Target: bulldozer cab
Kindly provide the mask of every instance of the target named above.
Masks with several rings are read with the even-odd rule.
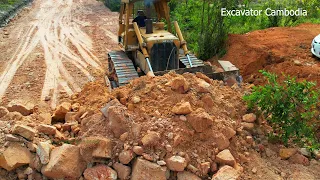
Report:
[[[145,40],[148,38],[146,34],[153,34],[148,36],[151,37],[152,35],[154,40],[157,34],[159,34],[158,39],[167,35],[171,34],[171,25],[169,13],[169,9],[167,0],[122,0],[121,5],[119,19],[119,32],[118,30],[119,45],[126,51],[135,51],[139,49],[139,43],[134,29],[133,22],[135,18],[139,16],[138,13],[139,11],[144,13],[145,19],[145,27],[140,27],[141,34]],[[159,32],[163,33],[160,36]]]

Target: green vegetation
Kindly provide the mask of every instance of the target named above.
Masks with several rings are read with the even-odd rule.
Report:
[[[302,146],[305,146],[311,149],[320,148],[319,139],[315,136],[316,131],[320,126],[320,122],[317,116],[319,116],[319,111],[317,106],[319,101],[319,92],[316,88],[316,83],[306,81],[298,82],[294,77],[286,76],[284,81],[280,81],[277,75],[269,73],[264,71],[260,71],[266,78],[268,82],[263,86],[254,87],[252,94],[244,96],[244,100],[248,102],[249,108],[254,109],[262,114],[273,128],[273,132],[272,136],[280,139],[287,145],[289,141],[294,142]]]
[[[5,11],[10,9],[11,7],[12,9],[12,6],[21,2],[23,1],[21,0],[0,0],[0,11]]]

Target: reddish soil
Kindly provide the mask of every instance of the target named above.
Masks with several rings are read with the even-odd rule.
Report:
[[[258,71],[262,69],[279,74],[280,75],[283,73],[290,75],[296,76],[300,79],[304,79],[312,81],[316,81],[319,86],[320,82],[320,60],[312,56],[309,48],[314,37],[320,33],[320,25],[316,24],[302,24],[296,27],[278,28],[272,28],[250,32],[242,35],[230,35],[227,50],[227,54],[221,59],[229,60],[235,65],[240,68],[244,81],[256,84],[262,84],[263,80],[260,73]]]

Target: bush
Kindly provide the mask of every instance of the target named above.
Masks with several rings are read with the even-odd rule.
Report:
[[[116,12],[120,11],[121,1],[119,0],[105,0],[105,5],[112,11],[116,11]]]
[[[316,130],[319,126],[319,120],[315,117],[318,115],[317,104],[319,100],[319,92],[316,88],[316,83],[305,81],[299,82],[294,78],[289,77],[291,76],[286,76],[284,81],[280,82],[277,75],[269,73],[265,71],[260,71],[267,78],[267,84],[263,86],[258,86],[254,88],[252,94],[244,96],[244,100],[248,102],[248,106],[252,109],[254,108],[262,113],[262,114],[272,126],[274,135],[282,140],[287,146],[289,140],[311,148],[319,148],[319,140],[315,137]]]

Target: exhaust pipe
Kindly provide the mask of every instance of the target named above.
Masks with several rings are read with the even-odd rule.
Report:
[[[150,34],[153,33],[153,22],[151,16],[151,1],[145,0],[146,14],[147,19],[145,20],[146,28],[146,34]]]

